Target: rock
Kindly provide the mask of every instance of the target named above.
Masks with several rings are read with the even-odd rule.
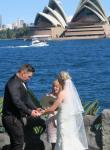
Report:
[[[47,134],[44,132],[41,136],[41,138],[40,138],[43,142],[45,146],[45,150],[51,150],[51,146],[49,142],[48,144],[47,138]]]
[[[0,133],[0,149],[4,148],[2,147],[8,145],[10,144],[10,140],[8,135],[6,134],[8,133]]]
[[[96,118],[96,116],[89,115],[85,115],[87,116],[84,116],[84,123],[86,127],[89,126],[91,126]]]
[[[106,109],[104,111],[103,109],[102,116],[102,141],[103,143],[102,142],[103,146],[103,150],[110,150],[110,110]]]
[[[10,140],[9,137],[5,131],[4,127],[3,126],[1,116],[0,117],[0,150],[6,145],[9,145],[10,144]]]
[[[100,136],[101,138],[101,134],[100,131],[96,131],[95,126],[97,123],[101,122],[99,115],[98,117],[89,115],[85,116],[84,117],[84,121],[86,133],[88,141],[89,150],[100,150],[101,146],[101,142],[102,143]],[[101,140],[98,140],[99,139]]]
[[[84,120],[85,128],[87,136],[89,147],[89,149],[87,150],[110,150],[110,110],[106,109],[98,116],[92,116],[90,115],[84,116]],[[46,133],[44,132],[41,136],[38,134],[34,134],[33,130],[33,126],[34,127],[41,125],[42,126],[44,130],[43,131],[45,130],[45,121],[41,119],[38,120],[34,119],[34,120],[30,118],[27,123],[28,123],[26,129],[26,137],[25,146],[26,144],[25,150],[51,150],[51,146],[47,141]],[[7,134],[2,132],[1,134],[0,132],[0,150],[2,149],[2,147],[7,145],[10,144],[9,138]],[[0,127],[2,127],[2,123],[0,118]],[[101,125],[101,128],[97,127],[97,125]]]

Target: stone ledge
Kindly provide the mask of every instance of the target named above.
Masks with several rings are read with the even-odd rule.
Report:
[[[84,122],[87,136],[88,140],[89,148],[88,150],[110,150],[110,109],[106,109],[102,111],[99,116],[89,116],[91,115],[84,116]],[[0,148],[1,150],[2,146],[10,144],[9,143],[9,138],[7,134],[5,133],[0,133]],[[47,141],[46,138],[46,133],[44,133],[43,135],[42,133],[41,139],[43,142],[45,146],[45,148],[46,150],[50,150],[51,146]],[[93,128],[96,127],[94,126],[100,123],[102,129],[95,130],[97,129]],[[2,125],[1,122],[0,125]]]

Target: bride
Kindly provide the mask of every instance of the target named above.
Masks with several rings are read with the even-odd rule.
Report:
[[[55,148],[55,150],[83,150],[88,149],[87,139],[86,136],[84,126],[82,113],[84,112],[79,96],[75,87],[68,72],[67,72],[64,71],[60,72],[58,76],[58,80],[62,88],[61,92],[59,94],[57,99],[51,107],[47,108],[44,112],[45,113],[53,113],[58,107],[57,122],[57,140]]]

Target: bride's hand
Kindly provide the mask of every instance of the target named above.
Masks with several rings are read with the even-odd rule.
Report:
[[[46,114],[48,109],[50,108],[48,107],[44,108],[46,109],[42,109],[41,114],[41,115],[45,115]]]
[[[45,114],[45,110],[43,109],[42,108],[41,115],[44,115]]]

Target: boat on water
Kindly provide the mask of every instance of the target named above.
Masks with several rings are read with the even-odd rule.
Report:
[[[35,35],[33,36],[32,37],[32,46],[48,46],[47,40],[49,40],[50,35]]]

